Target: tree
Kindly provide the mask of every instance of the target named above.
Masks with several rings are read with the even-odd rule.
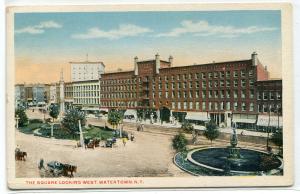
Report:
[[[192,124],[187,121],[186,121],[182,124],[181,128],[185,130],[183,131],[189,132],[187,133],[192,133],[192,141],[194,145],[197,141],[198,133],[195,129]]]
[[[276,145],[278,146],[279,151],[281,151],[281,148],[283,144],[283,137],[282,130],[279,130],[273,133],[270,140]]]
[[[114,128],[118,126],[119,123],[120,125],[120,121],[122,120],[122,115],[119,111],[115,110],[111,110],[108,114],[108,123],[112,125]]]
[[[26,114],[24,109],[23,108],[19,108],[17,109],[16,109],[15,113],[15,117],[18,117],[19,118],[18,123],[19,126],[21,127],[25,126],[28,122],[28,118]]]
[[[55,118],[56,120],[59,114],[59,109],[57,105],[53,104],[51,104],[50,107],[50,112],[49,113],[52,118],[53,118],[53,123]]]
[[[70,131],[73,135],[79,132],[79,128],[78,123],[79,119],[81,121],[81,125],[82,127],[85,126],[86,121],[84,112],[80,111],[76,109],[69,109],[71,110],[67,110],[63,119],[62,124],[65,128],[69,129]]]
[[[186,146],[188,141],[187,140],[184,134],[180,133],[176,135],[175,136],[172,141],[172,144],[173,148],[177,150],[177,151],[184,152],[186,151]]]
[[[204,135],[207,139],[211,141],[211,145],[212,145],[212,141],[216,139],[220,134],[219,129],[218,131],[216,123],[212,120],[206,125],[206,130],[204,131]]]

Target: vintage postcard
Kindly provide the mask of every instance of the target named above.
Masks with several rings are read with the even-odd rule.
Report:
[[[292,6],[288,4],[270,4],[194,4],[172,5],[123,5],[77,6],[7,7],[7,164],[8,188],[15,189],[94,188],[182,188],[215,187],[284,186],[293,185],[293,167],[292,34]]]

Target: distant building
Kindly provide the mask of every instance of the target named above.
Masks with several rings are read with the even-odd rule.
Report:
[[[59,84],[57,83],[53,83],[51,84],[50,85],[50,105],[51,103],[54,104],[58,104],[59,102]]]
[[[99,80],[85,80],[87,81],[82,81],[72,82],[73,98],[73,105],[82,108],[82,110],[89,111],[99,111],[100,109],[100,84]],[[71,86],[69,90],[70,92],[71,88]],[[67,95],[71,95],[70,93]]]
[[[18,106],[24,107],[26,106],[25,91],[25,85],[23,84],[19,84],[15,85],[15,107],[20,107]]]
[[[92,80],[99,80],[100,76],[100,74],[102,74],[104,73],[105,65],[104,66],[103,62],[95,62],[85,61],[83,62],[70,62],[71,68],[71,82],[83,81]]]

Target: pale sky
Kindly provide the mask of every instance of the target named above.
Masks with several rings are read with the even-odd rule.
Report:
[[[88,52],[89,61],[102,61],[106,66],[106,71],[114,71],[120,68],[125,70],[133,69],[133,57],[138,56],[139,60],[153,59],[156,53],[160,53],[161,59],[167,60],[170,54],[174,57],[174,66],[197,64],[246,59],[250,59],[252,51],[256,51],[261,62],[268,67],[272,78],[281,78],[282,63],[281,58],[281,30],[280,11],[200,11],[178,12],[129,12],[75,13],[16,13],[15,18],[15,47],[16,83],[49,83],[59,81],[60,70],[63,68],[66,82],[70,80],[69,61],[84,61]]]

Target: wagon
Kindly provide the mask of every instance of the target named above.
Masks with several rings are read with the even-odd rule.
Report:
[[[54,175],[54,177],[57,177],[63,174],[64,170],[64,164],[61,163],[56,161],[52,161],[48,163],[47,164],[48,171]]]

